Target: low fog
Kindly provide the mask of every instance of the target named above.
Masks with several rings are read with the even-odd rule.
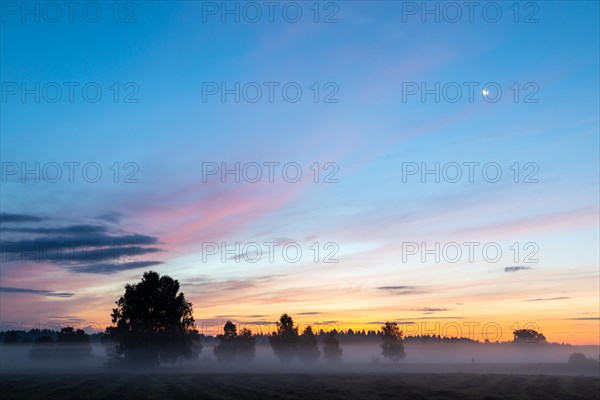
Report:
[[[33,344],[0,344],[0,369],[2,373],[101,373],[128,372],[211,373],[225,373],[229,372],[244,373],[332,373],[439,372],[500,373],[574,375],[598,375],[598,365],[574,365],[566,363],[572,353],[580,353],[596,361],[600,352],[600,346],[578,346],[551,344],[541,346],[503,343],[405,343],[406,358],[396,363],[391,362],[382,357],[380,347],[377,343],[355,344],[342,344],[342,360],[337,363],[328,363],[321,356],[316,363],[304,364],[296,358],[289,363],[281,363],[270,346],[266,344],[256,345],[256,357],[251,361],[236,360],[229,364],[219,363],[214,355],[213,344],[205,344],[197,359],[177,361],[173,364],[163,363],[159,367],[150,369],[125,367],[116,367],[107,363],[107,351],[111,347],[98,343],[91,343],[91,351],[80,352],[77,346],[72,346],[55,351],[50,357],[35,356],[32,352]]]

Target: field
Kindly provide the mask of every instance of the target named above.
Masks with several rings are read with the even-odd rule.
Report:
[[[511,375],[495,374],[408,374],[404,373],[348,374],[216,374],[164,373],[160,374],[83,374],[61,375],[3,374],[0,378],[0,392],[3,400],[16,399],[176,399],[353,399],[453,399],[499,400],[504,399],[534,399],[553,400],[600,399],[600,378],[587,376]]]

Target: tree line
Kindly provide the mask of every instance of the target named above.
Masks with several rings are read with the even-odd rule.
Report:
[[[198,333],[195,329],[191,303],[186,300],[177,281],[168,276],[161,276],[153,270],[144,274],[140,283],[125,285],[125,294],[118,299],[111,315],[113,325],[105,331],[116,344],[113,359],[131,364],[147,365],[158,365],[162,362],[174,362],[179,358],[191,359],[198,356],[202,345],[198,339]],[[342,352],[335,332],[328,333],[325,339],[322,352],[319,348],[313,328],[309,325],[299,334],[299,328],[288,314],[283,314],[276,324],[277,328],[269,337],[269,342],[275,354],[282,363],[288,363],[297,358],[304,363],[315,363],[322,355],[328,362],[337,362],[341,360]],[[218,335],[219,344],[213,348],[214,356],[222,363],[230,363],[237,359],[252,360],[255,355],[255,339],[249,329],[242,329],[239,333],[236,326],[230,321],[226,322],[222,334]],[[395,322],[386,322],[381,331],[383,340],[382,355],[396,362],[405,356],[402,341],[402,333]]]
[[[126,285],[124,294],[116,302],[117,307],[111,311],[112,325],[107,328],[101,340],[110,347],[109,358],[111,362],[145,366],[156,366],[163,362],[173,363],[180,359],[195,359],[202,351],[202,339],[207,338],[196,330],[192,311],[192,304],[186,300],[177,280],[151,271],[144,274],[140,282]],[[321,358],[330,363],[340,362],[343,355],[339,337],[349,342],[370,339],[380,341],[381,355],[392,362],[397,362],[406,356],[404,345],[404,340],[441,341],[450,339],[432,335],[422,335],[405,339],[403,333],[396,322],[385,322],[378,331],[354,331],[350,329],[345,332],[315,332],[310,324],[301,331],[290,315],[283,313],[276,323],[276,331],[268,335],[255,335],[247,328],[240,329],[231,321],[226,321],[222,333],[215,336],[218,343],[213,348],[214,355],[220,363],[227,364],[237,361],[251,361],[255,358],[257,340],[265,336],[274,353],[282,363],[290,363],[294,358],[305,364],[315,363]],[[91,352],[90,337],[83,330],[66,327],[59,332],[34,330],[29,332],[35,336],[32,357],[53,354],[48,348],[61,347],[66,344],[82,349],[72,354],[82,355]],[[514,331],[514,342],[530,342],[547,343],[544,335],[533,330],[524,329]],[[4,343],[9,344],[20,341],[17,331],[4,332]],[[471,339],[459,338],[466,341]]]

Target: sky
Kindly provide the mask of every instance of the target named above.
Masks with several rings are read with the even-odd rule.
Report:
[[[464,2],[349,1],[327,2],[210,2],[192,1],[82,2],[72,8],[62,3],[2,1],[0,32],[1,116],[0,120],[1,206],[0,321],[3,329],[73,325],[103,329],[110,324],[110,313],[126,284],[139,281],[144,271],[153,270],[177,279],[192,306],[200,332],[212,335],[228,319],[266,334],[282,312],[290,313],[299,324],[328,329],[377,329],[383,321],[398,321],[406,334],[435,334],[509,341],[515,328],[531,327],[543,332],[550,341],[598,345],[600,336],[599,211],[599,4],[595,2],[483,2],[473,10]]]

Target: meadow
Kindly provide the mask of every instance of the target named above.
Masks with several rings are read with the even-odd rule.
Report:
[[[523,400],[527,399],[562,400],[585,400],[600,399],[600,378],[596,376],[566,376],[454,373],[437,374],[429,373],[344,373],[340,374],[260,373],[207,374],[199,373],[162,373],[118,374],[106,373],[102,374],[42,374],[9,374],[0,376],[0,387],[3,399],[107,399],[283,399],[404,399],[417,400],[424,399]]]

